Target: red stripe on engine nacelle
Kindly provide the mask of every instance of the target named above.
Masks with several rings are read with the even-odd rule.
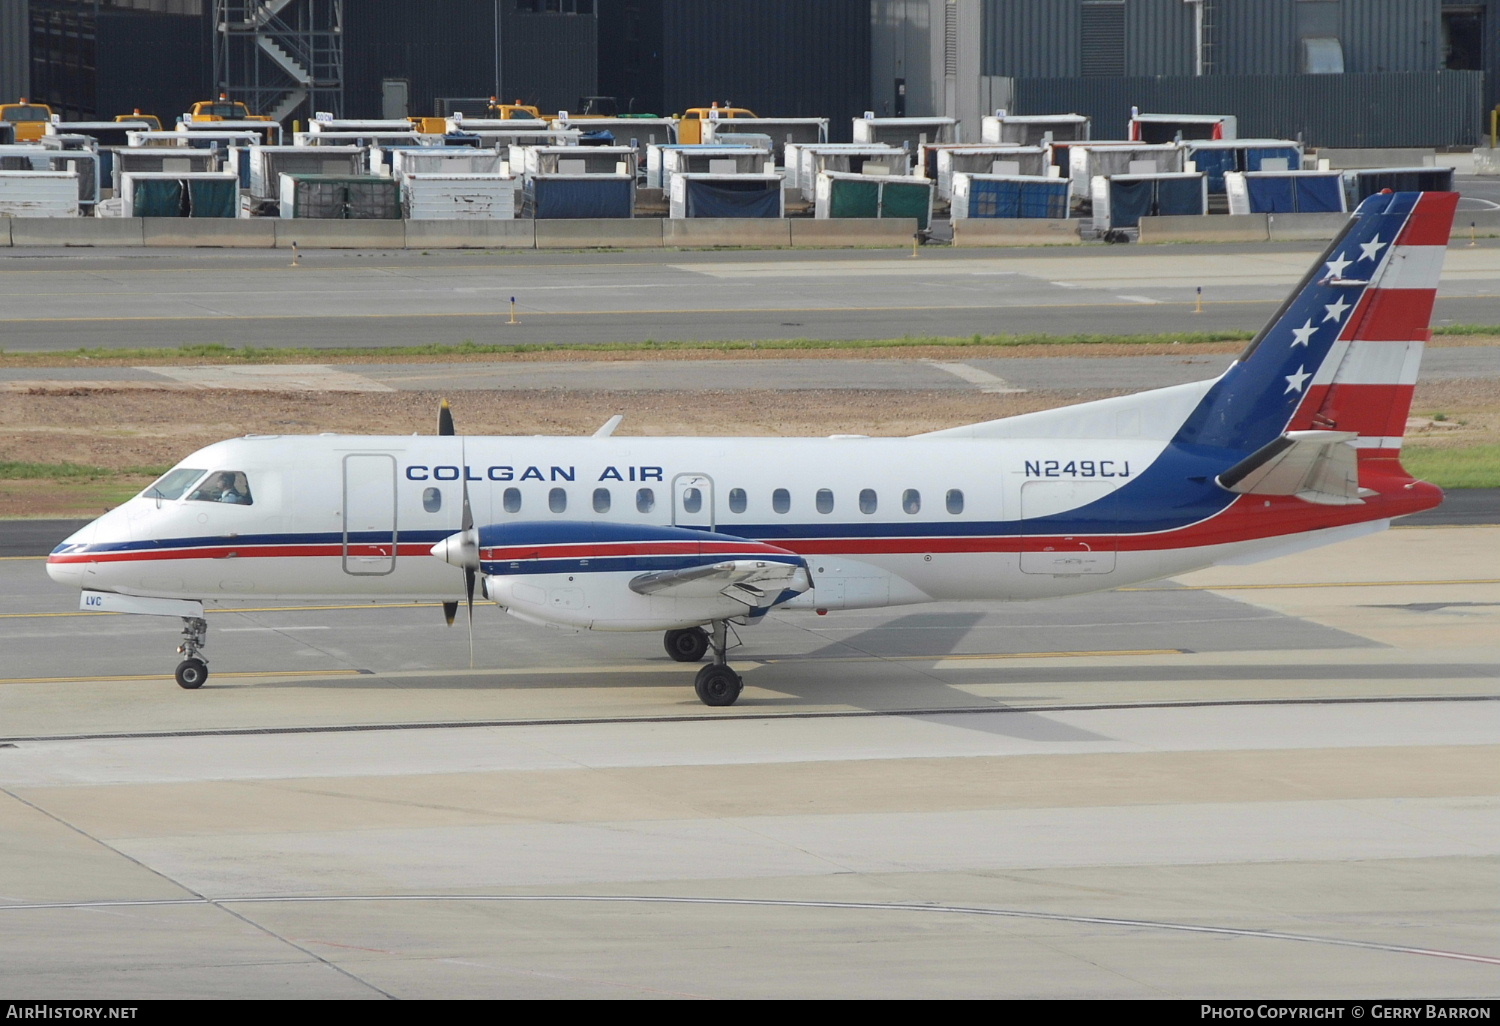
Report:
[[[1447,247],[1459,197],[1458,193],[1431,193],[1423,193],[1397,240],[1395,245],[1416,246],[1426,245]]]
[[[1373,288],[1366,290],[1349,322],[1350,327],[1342,337],[1359,341],[1407,341],[1427,338],[1437,289],[1393,289]]]

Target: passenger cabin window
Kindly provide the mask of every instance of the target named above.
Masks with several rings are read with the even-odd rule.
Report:
[[[728,497],[728,503],[730,511],[737,514],[744,513],[747,508],[747,495],[744,489],[736,488],[730,490]]]
[[[946,494],[946,508],[948,513],[955,515],[962,514],[964,507],[964,495],[962,491],[957,489],[951,489]]]
[[[903,512],[909,515],[914,515],[920,512],[921,506],[921,500],[920,491],[913,489],[908,489],[903,492],[902,499],[902,506]]]
[[[815,497],[815,505],[818,513],[823,514],[828,514],[832,512],[834,508],[834,493],[829,489],[824,488],[817,491]]]
[[[778,514],[784,514],[790,511],[790,499],[789,490],[782,488],[778,488],[773,491],[772,500],[773,511]]]
[[[217,502],[241,505],[251,505],[253,501],[245,473],[233,471],[220,471],[211,474],[187,497],[189,501],[200,501]]]
[[[703,499],[702,491],[696,487],[690,487],[684,490],[682,502],[684,513],[696,514],[702,511]]]
[[[554,488],[549,490],[548,501],[549,510],[554,513],[562,513],[566,511],[567,505],[567,494],[565,489],[559,488]]]
[[[522,507],[522,496],[520,490],[513,487],[505,489],[502,496],[503,509],[507,513],[516,513],[520,511]]]
[[[608,488],[598,488],[593,491],[592,504],[594,512],[601,514],[605,514],[609,512],[612,504],[611,494]]]
[[[179,498],[206,472],[202,469],[186,468],[176,468],[164,475],[143,493],[141,497],[168,500],[174,500]]]
[[[654,510],[655,502],[654,490],[649,488],[642,488],[637,490],[636,499],[636,507],[638,512],[643,514],[650,513]]]
[[[873,514],[877,511],[878,505],[878,500],[877,493],[872,489],[863,489],[859,494],[859,508],[861,513],[866,514]]]
[[[440,511],[442,507],[442,495],[441,490],[435,487],[430,487],[423,490],[422,501],[424,511],[431,513],[435,513]]]

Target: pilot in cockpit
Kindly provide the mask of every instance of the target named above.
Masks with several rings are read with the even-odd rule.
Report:
[[[243,505],[251,505],[253,501],[246,476],[243,472],[221,471],[211,475],[188,497],[189,501],[212,501]]]

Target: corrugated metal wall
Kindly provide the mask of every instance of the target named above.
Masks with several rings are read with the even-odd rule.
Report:
[[[27,0],[0,0],[0,99],[11,101],[29,93],[29,20]]]
[[[1240,137],[1302,138],[1308,146],[1347,147],[1430,147],[1475,145],[1478,141],[1485,73],[1467,71],[1318,75],[1250,75],[1240,76],[1017,79],[1015,112],[1026,114],[1076,112],[1092,116],[1095,139],[1124,138],[1131,105],[1150,112],[1236,114]]]
[[[1343,44],[1347,72],[1432,71],[1441,65],[1440,0],[1208,0],[1207,9],[1210,72],[1214,74],[1289,74],[1301,71],[1299,37],[1306,26],[1326,16],[1330,17]],[[984,5],[984,73],[1018,78],[1079,76],[1080,14],[1085,0],[980,0]],[[1191,75],[1194,49],[1192,8],[1181,0],[1124,0],[1127,75]]]
[[[95,63],[97,78],[95,107],[98,117],[108,120],[136,109],[159,115],[164,125],[170,126],[177,116],[189,110],[192,103],[213,96],[212,65],[207,18],[101,9],[97,22],[98,50]]]
[[[598,94],[598,44],[597,21],[592,15],[518,13],[505,17],[503,24],[504,81],[507,97],[522,96],[545,111],[576,110],[579,97]]]
[[[852,117],[862,114],[870,98],[871,17],[869,0],[714,0],[665,0],[663,7],[663,113],[676,113],[686,108],[727,100],[768,117],[829,116],[831,137],[848,139]]]

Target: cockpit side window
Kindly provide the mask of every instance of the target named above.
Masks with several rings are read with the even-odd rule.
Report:
[[[233,471],[219,471],[211,474],[187,497],[189,501],[199,501],[218,502],[242,505],[251,505],[253,501],[247,477],[243,472]]]
[[[166,500],[174,500],[180,498],[189,487],[205,473],[205,469],[185,468],[179,467],[169,471],[142,493],[142,497]]]

